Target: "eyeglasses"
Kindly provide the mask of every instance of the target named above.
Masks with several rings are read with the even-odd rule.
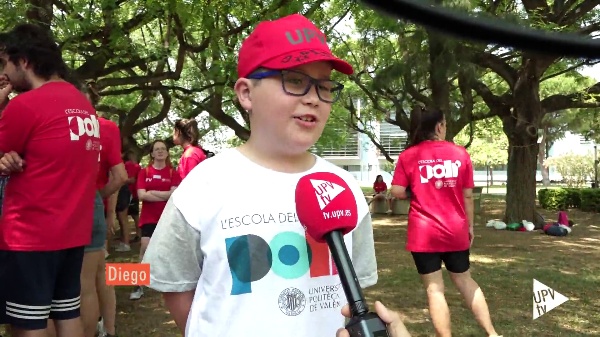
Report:
[[[340,94],[344,87],[341,83],[332,80],[324,79],[316,79],[306,74],[300,72],[289,70],[266,70],[268,71],[252,74],[247,78],[252,79],[262,79],[273,76],[280,75],[283,89],[286,94],[299,97],[307,94],[314,85],[316,87],[317,95],[322,102],[329,103],[334,103],[340,98]]]

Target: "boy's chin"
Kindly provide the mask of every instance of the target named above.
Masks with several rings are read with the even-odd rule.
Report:
[[[311,137],[303,137],[303,139],[298,139],[293,141],[294,145],[293,144],[294,152],[301,153],[307,152],[315,145],[318,140],[320,136],[319,134],[319,136]]]

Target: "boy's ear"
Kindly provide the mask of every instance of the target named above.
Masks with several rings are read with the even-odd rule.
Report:
[[[252,109],[251,94],[252,84],[251,80],[246,78],[239,78],[236,82],[234,86],[234,90],[235,90],[238,101],[244,110],[249,111],[253,110]]]

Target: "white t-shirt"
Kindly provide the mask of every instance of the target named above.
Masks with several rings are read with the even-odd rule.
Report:
[[[359,220],[355,229],[344,238],[361,286],[365,288],[377,283],[377,270],[370,214],[363,193],[351,174],[318,157],[313,168],[308,171],[296,174],[280,173],[260,166],[246,158],[236,149],[231,149],[203,162],[193,169],[174,192],[167,204],[147,249],[143,262],[151,264],[151,288],[161,292],[179,292],[196,290],[186,328],[186,337],[219,337],[242,336],[279,337],[284,336],[307,337],[334,337],[336,332],[345,323],[339,309],[347,302],[327,246],[323,243],[317,243],[306,234],[296,215],[295,194],[296,184],[301,177],[312,172],[332,172],[343,178],[349,185],[356,198]]]

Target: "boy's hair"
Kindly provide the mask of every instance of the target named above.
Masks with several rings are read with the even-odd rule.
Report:
[[[35,24],[19,24],[10,31],[0,34],[0,53],[6,54],[11,62],[18,64],[20,60],[26,60],[32,67],[34,74],[48,81],[55,74],[64,79],[69,75],[68,68],[63,60],[61,51],[49,29]]]
[[[238,78],[245,78],[259,68],[278,70],[289,69],[305,64],[318,61],[330,61],[334,69],[342,73],[349,75],[353,73],[353,69],[350,64],[334,56],[327,44],[325,34],[309,20],[300,14],[294,14],[275,20],[261,22],[243,42],[238,56]]]

